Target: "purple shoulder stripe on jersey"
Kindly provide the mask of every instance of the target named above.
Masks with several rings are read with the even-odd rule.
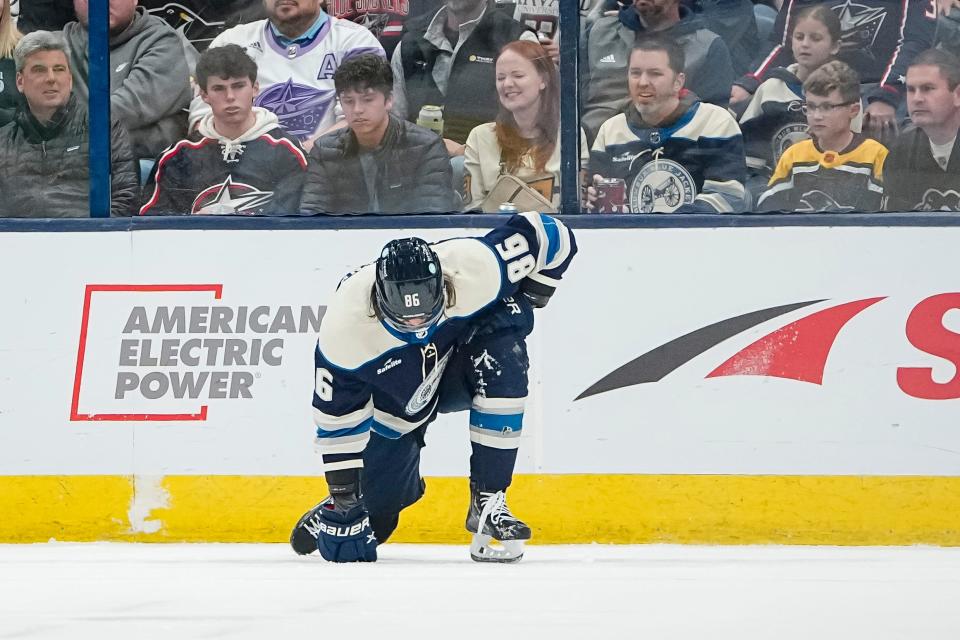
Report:
[[[291,47],[296,47],[294,58],[309,52],[319,44],[329,34],[334,17],[330,15],[317,34],[310,42],[305,45],[295,45],[285,46],[278,42],[276,36],[270,26],[269,20],[266,20],[264,26],[265,39],[268,43],[270,47],[280,54],[286,57],[290,57],[288,52]]]
[[[356,56],[366,54],[371,54],[386,58],[386,55],[382,47],[359,47],[346,51],[343,55],[343,60]]]

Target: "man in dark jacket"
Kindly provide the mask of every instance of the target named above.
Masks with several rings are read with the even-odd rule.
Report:
[[[442,140],[436,133],[391,115],[393,78],[390,65],[380,56],[366,54],[353,57],[341,64],[334,77],[335,87],[348,127],[320,137],[310,154],[307,178],[301,205],[302,213],[325,213],[342,214],[371,212],[384,214],[448,212],[461,208],[452,187],[450,162]]]
[[[888,211],[948,211],[960,213],[960,59],[946,51],[934,49],[920,53],[908,68],[906,78],[907,107],[915,128],[901,135],[893,145],[884,165],[884,208]]]
[[[188,66],[181,42],[175,31],[161,19],[137,7],[137,0],[110,0],[110,33],[109,38],[110,62],[111,113],[122,122],[129,132],[135,158],[155,159],[166,147],[185,136],[188,108],[191,98]],[[78,21],[66,24],[63,31],[69,46],[75,91],[81,102],[88,100],[88,53],[87,0],[74,0]]]
[[[0,129],[0,217],[85,217],[89,215],[89,137],[86,105],[72,94],[72,83],[65,43],[60,35],[45,31],[36,31],[24,37],[14,51],[17,88],[23,94],[25,106],[18,110],[14,120]],[[126,132],[118,121],[113,121],[111,130],[112,148],[111,215],[130,215],[137,200],[138,185]]]

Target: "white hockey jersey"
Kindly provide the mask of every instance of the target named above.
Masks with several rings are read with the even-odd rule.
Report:
[[[350,21],[328,16],[326,21],[315,37],[305,44],[281,45],[267,19],[234,27],[222,33],[212,42],[211,47],[234,44],[244,47],[246,52],[258,65],[258,81],[261,89],[254,103],[276,114],[282,127],[291,135],[303,140],[333,125],[336,120],[336,97],[333,77],[340,64],[350,56],[371,53],[385,57],[384,49],[369,30]],[[191,127],[211,110],[198,96],[191,105],[190,118]]]

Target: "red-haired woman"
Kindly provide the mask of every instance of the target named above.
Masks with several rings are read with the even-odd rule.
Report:
[[[552,59],[539,43],[528,41],[514,41],[503,47],[496,60],[496,88],[501,106],[495,122],[482,124],[472,130],[465,144],[465,199],[468,209],[495,209],[499,203],[484,202],[502,174],[511,174],[552,202],[555,211],[559,204],[560,157],[559,139],[560,127],[559,73]],[[589,150],[581,130],[581,148],[585,161]]]

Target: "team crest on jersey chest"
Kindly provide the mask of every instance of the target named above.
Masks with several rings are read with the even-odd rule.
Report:
[[[312,134],[323,120],[334,103],[335,93],[332,89],[326,90],[294,82],[292,78],[284,82],[275,84],[262,91],[255,101],[255,105],[262,107],[274,113],[288,133],[303,139]]]
[[[774,133],[771,141],[773,164],[775,166],[784,152],[796,143],[809,139],[808,124],[801,122],[793,122],[782,127]]]
[[[681,165],[673,160],[656,158],[644,164],[634,179],[631,186],[629,195],[630,211],[646,213],[671,213],[683,205],[693,203],[697,192],[692,175]]]
[[[450,348],[442,358],[437,358],[438,351],[435,344],[431,343],[421,348],[423,361],[423,381],[414,392],[404,409],[407,415],[415,415],[428,405],[438,390],[443,373],[455,349]]]
[[[848,51],[862,49],[869,50],[874,44],[881,27],[887,15],[886,9],[879,7],[872,7],[847,0],[845,2],[834,4],[833,11],[837,13],[841,26],[841,48]]]
[[[208,215],[228,215],[245,214],[250,215],[259,213],[273,198],[273,191],[262,191],[251,185],[240,182],[235,182],[229,174],[223,183],[213,185],[202,191],[195,199],[191,208],[191,214]]]

